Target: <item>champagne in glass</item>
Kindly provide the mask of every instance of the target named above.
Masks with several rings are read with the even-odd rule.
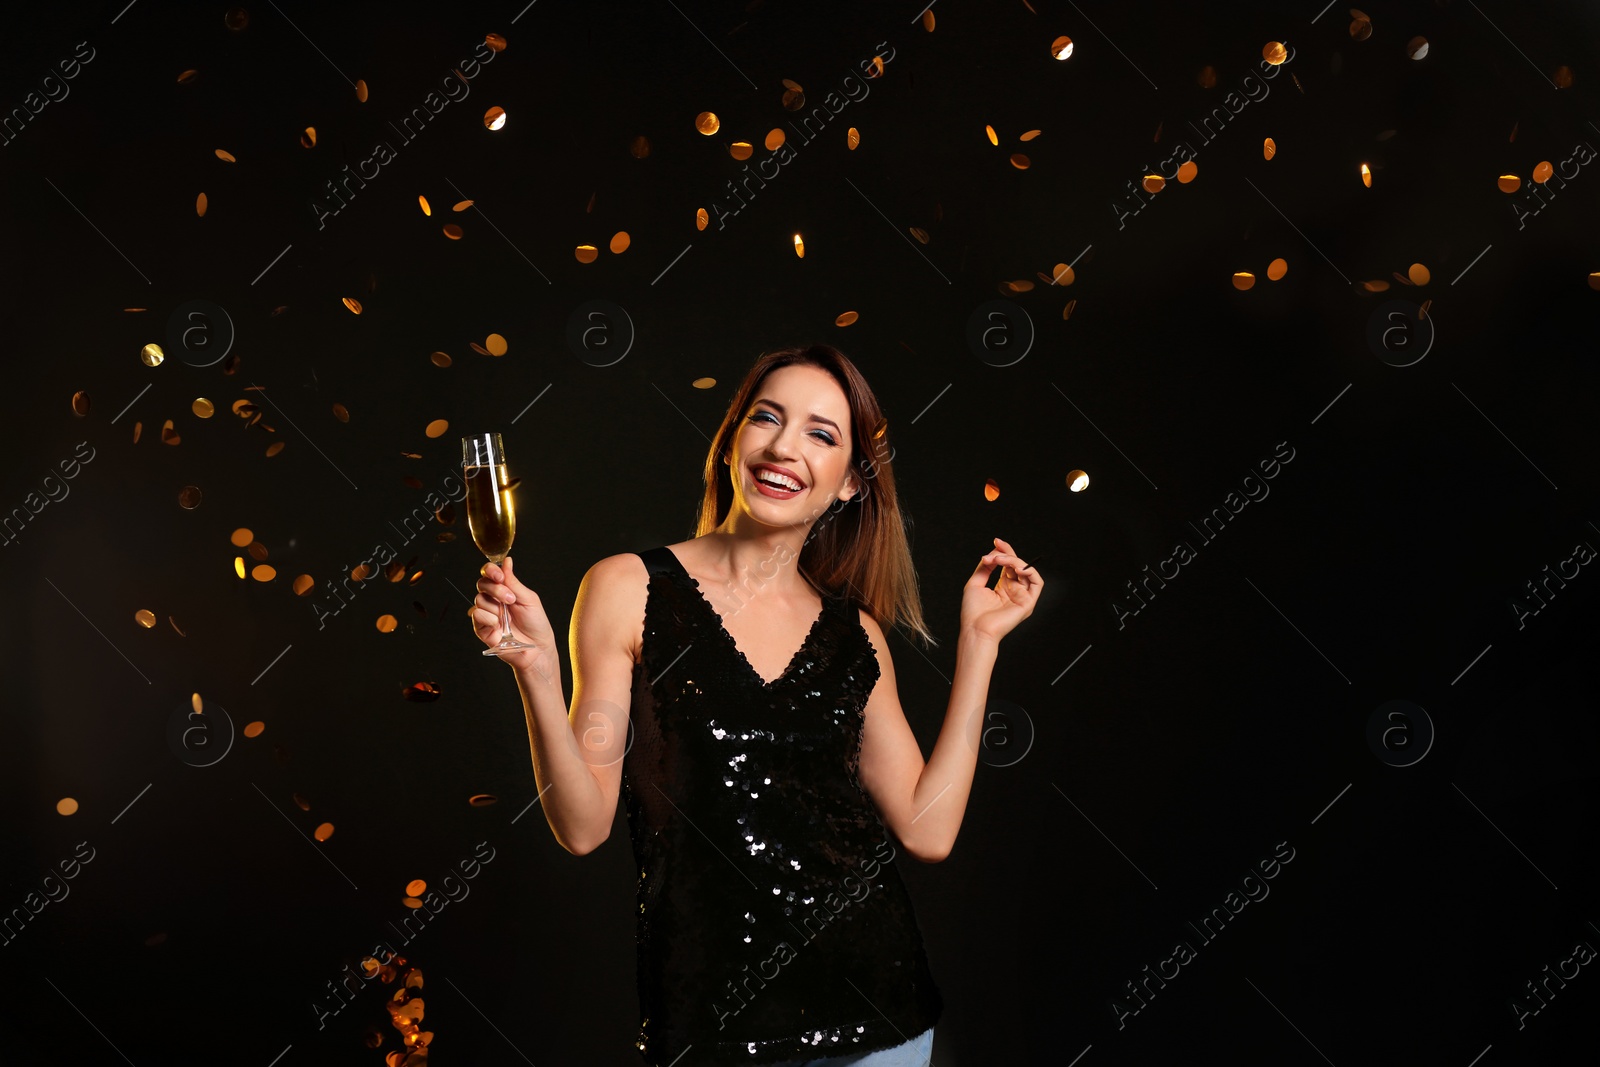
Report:
[[[515,534],[515,507],[500,434],[488,433],[462,439],[468,525],[475,544],[490,562],[501,563],[510,552]],[[504,601],[499,604],[501,639],[500,645],[483,650],[483,655],[496,655],[537,647],[513,640],[508,626]]]

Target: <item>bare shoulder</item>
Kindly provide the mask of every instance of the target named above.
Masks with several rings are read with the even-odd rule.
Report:
[[[648,594],[649,574],[642,558],[637,553],[625,552],[604,557],[591,566],[581,582],[573,619],[574,631],[580,624],[597,628],[600,634],[616,636],[636,661],[642,644],[644,616]]]
[[[888,644],[880,625],[877,621],[865,608],[858,605],[860,623],[880,660],[886,658],[888,654]]]

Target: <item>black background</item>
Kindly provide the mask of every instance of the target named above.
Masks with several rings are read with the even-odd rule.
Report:
[[[463,604],[480,562],[460,518],[401,547],[390,530],[457,466],[460,434],[500,429],[521,484],[516,561],[563,631],[579,578],[596,559],[691,537],[706,445],[740,376],[763,348],[825,339],[855,358],[884,403],[936,650],[891,638],[902,703],[927,752],[948,699],[961,585],[996,535],[1039,564],[1048,584],[1033,616],[1003,642],[990,693],[1022,708],[980,768],[959,842],[942,865],[901,860],[948,1009],[936,1028],[935,1064],[1145,1063],[1181,1055],[1228,1063],[1541,1063],[1594,1046],[1594,965],[1517,1025],[1524,984],[1600,936],[1595,860],[1595,578],[1587,565],[1520,625],[1511,600],[1584,543],[1600,546],[1593,411],[1599,178],[1591,162],[1522,224],[1495,180],[1599,144],[1595,13],[1581,5],[1418,3],[1371,7],[1372,37],[1354,41],[1342,5],[938,3],[930,34],[913,4],[633,3],[250,5],[247,29],[229,31],[221,4],[116,3],[9,12],[0,47],[0,107],[14,108],[83,40],[96,57],[0,150],[11,442],[0,506],[19,507],[81,440],[96,457],[0,551],[7,599],[0,636],[12,689],[3,742],[5,914],[84,840],[96,856],[9,944],[1,1063],[378,1063],[397,1040],[374,988],[318,1028],[314,1001],[403,916],[406,881],[440,878],[487,840],[496,858],[403,952],[423,972],[434,1063],[634,1064],[633,869],[623,826],[590,857],[563,852],[537,809],[524,723],[510,674],[480,656]],[[1025,359],[997,368],[967,345],[968,319],[998,285],[1075,262],[1075,283],[1007,296],[1038,332]],[[725,146],[785,126],[797,157],[720,229],[692,223],[740,170]],[[424,574],[415,584],[375,581],[324,627],[292,578],[335,578],[385,540]],[[205,768],[181,761],[166,728],[194,692],[264,731]],[[786,124],[781,78],[805,85],[811,109],[883,43],[894,50],[883,75],[806,144]],[[240,367],[190,367],[168,340],[168,316],[191,299],[227,309]],[[1367,343],[1370,316],[1388,299],[1430,304],[1437,339],[1422,361],[1396,368]],[[600,368],[568,347],[568,315],[596,297],[624,307],[637,334],[625,358]],[[1435,736],[1420,762],[1392,767],[1366,740],[1374,710],[1394,699],[1423,707]],[[491,31],[510,42],[409,144],[388,131]],[[1292,46],[1292,58],[1209,144],[1190,130],[1257,66],[1269,40]],[[1190,930],[1283,841],[1295,857],[1209,945]],[[1294,457],[1210,544],[1190,530],[1283,442]],[[1184,140],[1199,173],[1120,222],[1112,204]],[[319,230],[312,200],[382,138],[397,156]],[[1198,555],[1120,628],[1111,602],[1182,539]],[[1198,956],[1121,1026],[1112,1002],[1183,939]],[[228,534],[242,525],[268,546],[276,581],[238,580]],[[265,390],[268,432],[228,413],[252,383]],[[502,359],[472,352],[491,331],[510,340]],[[443,693],[425,705],[400,698],[418,680]],[[1393,280],[1419,261],[1433,276],[1420,288]],[[140,363],[145,342],[169,345],[162,367]],[[721,115],[716,137],[694,130],[700,110]],[[1077,42],[1066,63],[1048,53],[1060,33]]]

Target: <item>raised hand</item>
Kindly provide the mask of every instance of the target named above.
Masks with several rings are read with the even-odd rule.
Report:
[[[961,629],[997,642],[1032,613],[1044,582],[1037,571],[1014,554],[1008,542],[995,537],[996,549],[981,558],[977,567],[964,585],[960,619]],[[993,590],[986,587],[989,577],[996,566],[1003,567],[1002,576]]]

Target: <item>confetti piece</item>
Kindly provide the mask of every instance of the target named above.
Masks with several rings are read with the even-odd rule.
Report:
[[[711,136],[717,133],[720,128],[720,119],[714,112],[705,111],[698,114],[695,119],[695,127],[702,135]]]

